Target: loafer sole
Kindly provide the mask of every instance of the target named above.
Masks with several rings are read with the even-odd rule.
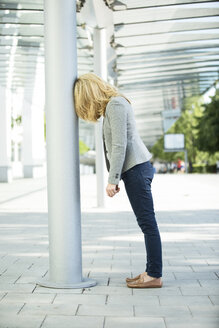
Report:
[[[153,282],[149,281],[150,282],[140,283],[135,284],[133,283],[127,283],[127,286],[130,288],[161,288],[163,286],[163,282],[162,282],[159,284],[157,284]]]

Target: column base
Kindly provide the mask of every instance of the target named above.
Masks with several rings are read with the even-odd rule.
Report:
[[[37,281],[37,284],[40,286],[50,288],[68,289],[78,288],[86,288],[95,286],[97,284],[95,280],[87,278],[83,278],[83,279],[81,282],[73,284],[58,283],[48,280],[44,279]]]
[[[12,176],[12,167],[10,166],[0,166],[0,182],[6,182],[11,183],[13,179]]]
[[[33,178],[42,177],[46,175],[46,169],[44,164],[40,164],[36,165],[24,165],[23,168],[23,177],[26,178]]]

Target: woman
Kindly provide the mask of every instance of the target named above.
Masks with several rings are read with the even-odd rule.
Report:
[[[93,122],[97,122],[103,115],[103,139],[105,156],[108,172],[109,170],[108,184],[106,188],[106,192],[109,197],[112,197],[121,190],[118,186],[120,180],[123,180],[128,198],[137,219],[138,224],[144,234],[144,236],[147,258],[146,270],[134,278],[126,278],[127,286],[133,288],[147,288],[162,287],[162,251],[160,235],[155,216],[153,205],[153,200],[151,190],[151,184],[154,174],[153,166],[150,161],[152,155],[142,141],[137,131],[133,110],[130,101],[113,86],[102,79],[93,73],[82,74],[76,81],[73,88],[74,92],[75,109],[77,114],[81,119]]]

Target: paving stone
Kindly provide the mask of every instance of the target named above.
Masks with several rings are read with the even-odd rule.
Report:
[[[213,317],[207,317],[196,318],[198,317],[192,318],[185,318],[182,320],[177,320],[177,318],[171,317],[165,317],[166,327],[169,328],[183,328],[187,327],[194,328],[217,328],[219,325],[219,318]]]
[[[176,279],[182,279],[180,280],[188,279],[211,280],[216,280],[218,279],[214,273],[210,272],[189,272],[185,274],[180,272],[177,272],[175,273]]]
[[[211,280],[207,280],[199,279],[199,283],[200,281],[201,286],[209,288],[207,287],[214,287],[218,289],[219,289],[219,279]]]
[[[166,270],[164,269],[163,268],[163,272],[162,276],[163,280],[176,280],[173,272],[164,271]],[[145,271],[145,270],[133,270],[132,273],[133,274],[129,277],[134,277]]]
[[[211,287],[205,287],[199,286],[201,287],[195,287],[191,288],[184,286],[185,287],[180,287],[181,291],[182,291],[182,295],[211,295],[215,296],[219,295],[219,288]]]
[[[1,275],[0,278],[0,284],[4,284],[4,283],[8,284],[12,284],[16,282],[20,277],[20,275],[12,275],[4,274],[6,275]]]
[[[207,265],[207,266],[205,265],[201,266],[195,265],[191,265],[192,270],[195,272],[215,272],[219,271],[219,266],[215,265]]]
[[[171,317],[187,318],[191,317],[191,314],[187,306],[177,306],[169,305],[171,306],[165,305],[166,306],[155,305],[151,306],[147,305],[143,306],[144,305],[136,305],[135,308],[135,315],[138,316],[147,316],[160,317],[173,316]]]
[[[99,285],[92,287],[94,288],[87,288],[84,290],[84,294],[97,294],[112,295],[110,294],[119,295],[132,295],[132,290],[126,286],[125,282],[124,284],[124,287],[104,286],[97,286]]]
[[[45,268],[40,267],[38,268],[31,268],[28,270],[22,272],[22,275],[25,276],[31,276],[36,277],[35,280],[38,277],[42,277],[46,274],[48,270],[48,266]]]
[[[128,271],[130,268],[130,266],[119,266],[121,267],[117,266],[113,266],[111,270],[111,271],[115,273],[128,272]]]
[[[169,272],[173,273],[178,272],[182,272],[186,274],[186,273],[191,272],[193,271],[191,266],[179,266],[175,265],[177,266],[163,266],[163,270],[165,273],[169,273]]]
[[[206,259],[206,262],[210,265],[219,265],[219,260],[217,256],[216,258],[212,258],[208,259],[210,258]]]
[[[98,266],[93,267],[95,266],[93,266],[88,267],[90,268],[91,271],[92,269],[93,274],[103,272],[105,272],[107,268],[103,266],[104,267]],[[109,273],[111,272],[111,268],[109,267],[107,271]],[[128,272],[130,271],[126,269],[125,269],[121,271]],[[118,271],[119,273],[119,270]]]
[[[94,280],[95,279],[97,283],[96,286],[107,286],[108,284],[109,277],[107,276],[104,278],[95,278],[94,276]]]
[[[175,295],[174,297],[165,295],[159,295],[160,305],[191,305],[195,304],[206,305],[212,305],[212,303],[209,297],[204,295],[198,296],[189,296]]]
[[[3,301],[1,302],[0,303],[0,319],[2,315],[8,315],[8,316],[17,314],[21,309],[24,305],[25,304],[21,302],[13,303],[4,303]]]
[[[79,304],[100,304],[104,305],[106,300],[106,296],[104,295],[97,295],[79,294],[57,294],[57,295],[55,298],[53,303],[55,304],[64,303],[70,304],[74,303]]]
[[[9,284],[3,283],[5,284],[0,284],[0,291],[3,292],[13,292],[26,293],[34,291],[35,285],[31,284]]]
[[[219,296],[211,296],[213,295],[209,296],[209,298],[214,305],[219,305]]]
[[[109,265],[102,263],[95,264],[95,263],[91,265],[89,265],[89,266],[92,271],[94,271],[98,269],[98,273],[99,272],[107,270],[108,272],[111,271],[111,264],[107,264]]]
[[[98,316],[71,316],[67,315],[69,316],[58,315],[60,316],[54,315],[48,315],[43,323],[42,328],[55,328],[53,327],[76,328],[101,328],[103,327],[104,317]]]
[[[139,317],[115,317],[117,318],[111,317],[106,317],[105,324],[104,328],[134,328],[132,327],[139,328],[143,328],[147,327],[154,328],[166,328],[163,318]]]
[[[23,316],[12,314],[9,315],[5,314],[1,314],[0,323],[0,328],[39,328],[44,319],[45,316],[41,315],[37,316],[33,316],[27,315]]]
[[[32,264],[29,264],[25,267],[16,265],[9,267],[8,266],[6,272],[3,273],[4,276],[16,276],[18,277],[27,271],[27,268]]]
[[[159,300],[158,296],[139,295],[109,295],[107,299],[107,304],[116,304],[120,305],[121,304],[139,305],[143,304],[142,305],[146,304],[147,305],[159,305]]]
[[[105,316],[105,328],[114,327],[146,327],[185,328],[184,323],[196,328],[216,328],[216,314],[218,303],[219,260],[218,243],[216,237],[218,226],[218,200],[215,195],[219,181],[219,175],[211,174],[183,175],[156,175],[153,182],[154,202],[163,244],[163,289],[131,289],[126,286],[124,278],[134,276],[144,271],[146,257],[143,234],[138,226],[127,197],[122,181],[119,197],[112,199],[108,197],[105,209],[97,209],[96,204],[95,186],[96,176],[82,176],[82,214],[83,276],[97,279],[97,286],[83,289],[54,289],[36,286],[36,281],[42,276],[48,277],[49,260],[48,255],[48,217],[46,203],[46,189],[37,193],[37,202],[33,188],[41,189],[47,179],[20,179],[1,186],[0,201],[14,196],[16,200],[4,203],[0,210],[0,296],[2,308],[13,322],[8,324],[10,328],[17,322],[17,327],[30,328],[39,327],[45,317],[42,327],[66,326],[99,328],[103,326],[103,316]],[[77,316],[68,308],[79,304]],[[16,312],[19,306],[24,306],[17,316]],[[172,199],[171,203],[167,200],[166,195]],[[134,318],[134,308],[138,316]],[[199,321],[199,312],[203,313]],[[29,320],[35,321],[32,326]],[[176,190],[175,185],[181,186]],[[19,197],[25,192],[26,196]],[[204,317],[208,309],[208,316]],[[189,195],[185,196],[189,189]],[[120,306],[123,312],[119,311]]]
[[[214,316],[219,318],[219,306],[217,305],[189,305],[189,309],[191,310],[193,316],[196,317],[214,317]]]
[[[5,296],[8,294],[6,293],[2,292],[4,293],[0,293],[0,301],[2,301]]]
[[[108,278],[108,284],[106,284],[112,287],[118,287],[116,286],[120,287],[124,287],[125,278],[122,279],[118,278],[119,279],[114,278]]]
[[[120,304],[120,306],[117,305],[119,304],[94,305],[93,304],[87,305],[81,304],[83,305],[80,305],[78,310],[77,315],[82,315],[107,316],[133,316],[133,306],[128,304]]]
[[[33,303],[52,303],[53,299],[54,299],[55,295],[51,294],[45,294],[27,293],[9,293],[3,298],[2,302],[5,303],[9,302]]]
[[[116,273],[118,272],[112,272],[108,274],[109,278],[113,280],[114,279],[119,279],[124,282],[127,277],[128,276],[126,272]]]
[[[194,259],[196,258],[188,260],[182,259],[183,260],[173,259],[168,259],[169,265],[173,266],[177,265],[178,267],[178,265],[183,266],[188,266],[196,264],[199,265],[208,265],[208,262],[204,259]],[[213,264],[215,264],[214,262]]]
[[[199,287],[200,285],[199,281],[194,279],[189,279],[191,280],[185,279],[181,279],[183,280],[177,279],[178,280],[172,279],[166,278],[168,279],[163,278],[163,288],[165,285],[166,289],[168,287],[176,286],[174,287],[181,287],[185,286],[190,287]]]
[[[32,276],[31,274],[31,276],[23,274],[18,278],[18,281],[17,279],[16,283],[27,284],[27,283],[36,284],[37,282],[38,281],[43,278],[41,277],[43,276]]]
[[[84,289],[72,289],[50,288],[44,287],[37,285],[35,289],[34,288],[34,293],[45,294],[60,294],[81,294],[83,290]]]
[[[133,295],[146,295],[144,296],[151,295],[173,295],[182,295],[180,288],[176,287],[164,287],[160,288],[133,288]]]
[[[65,315],[75,315],[78,305],[76,304],[68,304],[64,303],[54,304],[47,304],[41,303],[35,304],[31,303],[33,304],[25,304],[25,305],[20,312],[19,315],[44,315],[44,316],[48,314]]]

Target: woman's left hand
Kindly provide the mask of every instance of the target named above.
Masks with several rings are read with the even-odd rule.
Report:
[[[107,195],[110,197],[112,197],[121,190],[120,189],[118,186],[119,185],[112,184],[108,184],[106,188]],[[117,187],[119,188],[116,188]]]

